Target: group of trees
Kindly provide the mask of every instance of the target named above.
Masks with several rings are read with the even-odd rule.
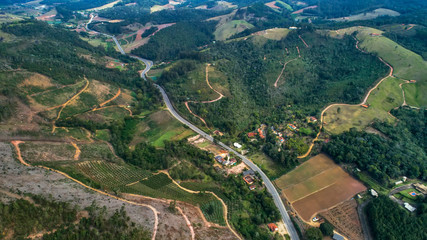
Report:
[[[214,33],[216,22],[179,22],[171,26],[166,28],[158,32],[158,33],[151,37],[148,43],[132,51],[133,54],[145,57],[146,58],[154,60],[172,60],[177,58],[181,52],[191,51],[210,43],[214,40],[213,31]]]
[[[72,206],[68,203],[49,200],[39,196],[32,196],[33,203],[23,199],[18,199],[8,203],[4,203],[0,202],[0,238],[6,237],[5,234],[12,231],[14,238],[24,238],[32,233],[39,232],[44,230],[48,231],[58,227],[64,224],[68,224],[76,220],[76,216],[77,212],[76,208]]]
[[[427,227],[427,198],[422,199],[418,207],[416,215],[411,214],[406,210],[402,208],[396,203],[391,200],[386,196],[380,196],[367,205],[366,210],[372,231],[375,239],[381,240],[398,239],[414,240],[425,239],[427,238],[427,234],[425,230]]]
[[[425,110],[411,110],[402,108],[393,111],[400,120],[396,126],[387,123],[379,122],[375,122],[372,126],[381,132],[384,136],[377,135],[359,131],[352,129],[339,135],[332,136],[331,141],[324,146],[323,150],[330,155],[339,163],[347,163],[354,164],[359,168],[366,171],[374,178],[384,184],[388,184],[390,178],[395,179],[404,175],[411,178],[427,179],[427,175],[426,137],[425,130],[427,121]]]

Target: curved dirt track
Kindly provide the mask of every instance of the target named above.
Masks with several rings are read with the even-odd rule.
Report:
[[[274,87],[277,88],[278,86],[278,84],[277,86],[278,82],[282,76],[286,67],[287,64],[291,62],[296,60],[301,57],[299,54],[299,57],[297,57],[286,62],[285,62],[281,72],[276,80],[274,84]]]
[[[321,123],[318,134],[316,136],[312,141],[307,152],[303,155],[296,157],[300,159],[306,157],[310,154],[315,142],[316,141],[317,141],[320,135],[323,128],[323,123],[324,113],[330,108],[334,106],[360,106],[366,104],[367,100],[369,97],[372,91],[376,89],[382,82],[393,75],[394,68],[380,57],[378,57],[378,59],[391,69],[390,70],[389,74],[377,82],[377,84],[373,87],[366,93],[364,98],[361,103],[357,104],[350,104],[338,103],[332,104],[323,109],[321,113],[320,121]],[[358,45],[359,41],[357,41],[355,47],[360,51],[364,53],[368,53],[367,52],[359,48]]]
[[[201,117],[192,112],[192,111],[189,106],[189,103],[212,103],[218,101],[224,97],[224,95],[218,91],[216,90],[210,85],[209,80],[208,73],[210,64],[207,64],[206,69],[206,82],[209,87],[210,88],[219,95],[219,97],[213,100],[207,101],[188,101],[184,102],[185,105],[189,112],[194,116],[202,121],[207,128],[209,128],[207,125],[206,121]]]
[[[224,201],[213,192],[209,191],[204,191],[202,192],[212,194],[216,199],[220,201],[223,207],[223,214],[227,227],[238,239],[242,240],[242,239],[233,229],[230,225],[228,221],[228,210],[227,206]],[[202,191],[197,191],[191,190],[183,187],[179,184],[171,177],[167,171],[158,171],[165,174],[171,179],[173,183],[183,190],[190,193],[195,194],[201,193]],[[222,227],[220,226],[215,224],[215,227]],[[212,225],[212,223],[208,222],[209,225]]]

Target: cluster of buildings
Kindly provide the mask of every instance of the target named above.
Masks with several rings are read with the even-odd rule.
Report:
[[[222,150],[221,151],[219,155],[215,156],[215,160],[219,163],[225,166],[232,166],[236,164],[237,162],[238,161],[234,158],[230,158],[228,151]]]
[[[247,171],[243,171],[243,180],[249,185],[249,189],[252,190],[256,189],[256,186],[254,185],[256,177],[255,172],[252,170],[245,170]]]

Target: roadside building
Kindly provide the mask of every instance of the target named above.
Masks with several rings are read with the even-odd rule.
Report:
[[[246,175],[248,176],[244,176],[243,179],[248,185],[250,185],[254,183],[254,180],[252,176],[250,175]]]
[[[239,149],[242,148],[242,145],[236,142],[232,145],[235,145],[233,146]]]
[[[271,223],[267,224],[267,225],[271,232],[272,231],[273,232],[278,231],[278,228],[276,224],[274,223]]]
[[[229,165],[232,166],[236,164],[237,162],[238,161],[234,158],[233,158],[229,160]]]
[[[250,170],[243,171],[242,175],[243,173],[243,176],[252,175],[250,176],[255,176],[255,172],[253,170],[249,169]]]
[[[223,157],[218,155],[218,156],[215,157],[215,159],[218,163],[223,164],[225,160],[224,159]]]
[[[345,238],[339,234],[335,232],[334,233],[332,238],[335,240],[345,240]]]
[[[223,136],[224,134],[218,130],[216,130],[215,129],[214,134],[219,136]]]

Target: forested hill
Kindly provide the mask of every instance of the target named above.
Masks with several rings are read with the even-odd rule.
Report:
[[[394,10],[400,13],[407,13],[415,11],[427,7],[427,2],[423,1],[415,0],[356,0],[358,1],[350,0],[310,0],[306,2],[310,5],[318,5],[317,9],[311,9],[306,13],[313,13],[317,14],[322,17],[329,18],[334,18],[345,17],[350,15],[357,14],[373,10],[379,8],[386,8]]]
[[[251,40],[232,41],[224,43],[218,42],[208,50],[204,52],[211,63],[215,65],[215,69],[227,76],[227,85],[232,96],[211,104],[194,104],[195,111],[211,125],[230,133],[238,133],[254,122],[261,121],[283,121],[289,118],[285,110],[289,105],[302,116],[310,114],[314,115],[319,112],[322,107],[332,102],[338,102],[357,103],[370,85],[375,81],[386,74],[387,70],[386,66],[373,56],[362,53],[355,48],[355,41],[350,36],[341,40],[330,38],[309,30],[297,32],[291,32],[285,39],[278,41],[267,41],[264,45]],[[160,78],[161,84],[165,86],[174,101],[179,103],[188,99],[199,99],[198,93],[189,91],[191,71],[183,75],[178,66],[172,68]],[[283,63],[295,59],[286,66],[286,71],[278,83],[278,87],[273,86],[283,67]],[[299,37],[300,36],[311,46],[307,49]],[[177,76],[176,78],[167,77],[168,75]],[[187,114],[184,107],[181,112]],[[297,46],[301,55],[299,59]],[[181,72],[175,75],[173,71]]]

